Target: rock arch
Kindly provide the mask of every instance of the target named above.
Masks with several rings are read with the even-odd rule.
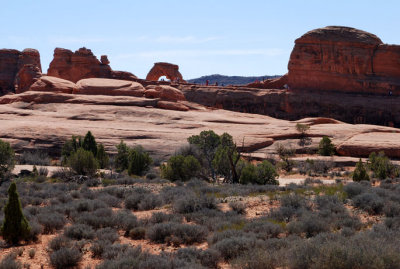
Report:
[[[161,76],[165,76],[172,81],[176,81],[178,78],[180,82],[185,82],[180,72],[179,71],[179,66],[174,64],[163,62],[157,62],[159,63],[155,63],[151,70],[149,72],[146,77],[146,81],[147,80],[157,81]]]

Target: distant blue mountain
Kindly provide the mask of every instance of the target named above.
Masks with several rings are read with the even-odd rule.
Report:
[[[219,85],[245,85],[256,81],[256,80],[260,81],[268,79],[272,79],[276,78],[281,77],[281,75],[267,76],[269,75],[261,76],[252,76],[248,77],[242,76],[228,76],[217,74],[212,74],[214,75],[201,76],[203,77],[186,80],[188,81],[186,82],[200,84],[205,84],[208,79],[210,85],[216,83],[217,81]]]

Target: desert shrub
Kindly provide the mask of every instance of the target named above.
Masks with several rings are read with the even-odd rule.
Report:
[[[0,262],[0,269],[21,269],[22,267],[22,263],[16,260],[16,256],[13,254],[8,254],[7,256],[6,254]]]
[[[95,229],[103,228],[108,227],[114,227],[117,225],[118,221],[115,217],[112,210],[109,208],[101,208],[91,212],[85,212],[81,214],[76,218],[76,222],[79,223],[86,224],[90,226]]]
[[[256,239],[250,236],[246,237],[235,237],[227,238],[217,242],[217,243],[212,246],[212,249],[219,251],[222,257],[225,261],[228,261],[238,257],[245,252],[250,250],[254,248],[256,243]]]
[[[138,226],[138,221],[135,215],[128,211],[119,211],[113,218],[115,222],[117,228],[123,229],[125,232],[129,232],[132,229]]]
[[[239,182],[243,184],[249,184],[247,183],[258,184],[263,184],[261,185],[267,184],[278,185],[279,183],[276,179],[278,176],[274,166],[269,162],[268,161],[264,161],[256,166],[248,162],[245,166],[241,171]]]
[[[54,238],[49,242],[48,246],[51,250],[55,251],[59,250],[63,248],[67,248],[71,246],[72,244],[71,240],[70,239],[63,236],[64,235],[60,235]]]
[[[138,227],[131,229],[129,232],[129,236],[131,239],[138,240],[144,239],[146,234],[146,229],[143,227]]]
[[[329,137],[325,136],[320,140],[319,145],[318,151],[319,155],[325,156],[329,156],[334,155],[335,151],[335,147],[332,143],[331,139]]]
[[[117,154],[114,159],[114,163],[115,167],[118,172],[121,172],[128,169],[129,148],[122,140],[121,140],[121,142],[116,146],[117,148]]]
[[[384,205],[384,200],[380,197],[374,193],[363,193],[356,196],[352,199],[355,207],[361,208],[370,214],[379,214],[382,212]]]
[[[272,269],[279,268],[282,263],[282,259],[276,251],[267,251],[260,249],[256,249],[254,250],[246,251],[238,257],[232,261],[233,268],[250,269]]]
[[[102,169],[104,169],[108,167],[109,163],[109,157],[105,150],[104,146],[102,144],[98,144],[97,147],[96,159],[98,160],[99,166]]]
[[[342,213],[346,211],[345,206],[344,208],[343,204],[336,195],[320,195],[315,198],[315,202],[316,206],[319,210],[326,210],[330,213]]]
[[[41,165],[44,166],[50,165],[50,158],[46,152],[42,151],[24,151],[20,156],[19,161],[22,164]]]
[[[282,227],[279,225],[266,220],[260,220],[254,221],[246,224],[243,228],[244,233],[245,232],[254,233],[256,237],[262,239],[275,238],[284,231]]]
[[[35,257],[36,251],[36,250],[32,248],[32,250],[31,248],[28,252],[29,257],[32,259]]]
[[[69,268],[77,266],[78,262],[82,259],[82,255],[77,249],[73,248],[59,248],[61,249],[57,250],[50,254],[50,262],[53,267],[57,269],[62,269]]]
[[[383,209],[383,211],[386,217],[399,217],[400,215],[400,203],[396,202],[388,201],[387,203],[386,201]]]
[[[134,148],[129,150],[128,163],[128,173],[131,175],[139,175],[139,176],[146,172],[149,168],[152,161],[151,156],[150,158],[149,153],[145,152],[143,148],[140,146],[138,146]]]
[[[172,181],[180,180],[182,181],[186,181],[198,175],[201,168],[199,161],[191,155],[185,156],[181,155],[177,155],[171,157],[166,164],[161,166],[161,175],[162,177]]]
[[[151,210],[161,206],[163,204],[162,200],[159,195],[151,193],[145,195],[144,196],[141,200],[138,205],[138,209],[141,210]]]
[[[64,231],[64,235],[69,238],[77,240],[88,239],[93,239],[95,235],[94,231],[90,226],[83,224],[73,224],[65,229]]]
[[[292,157],[294,155],[295,151],[292,147],[285,147],[283,144],[279,143],[277,144],[276,145],[276,151],[278,155],[281,160],[278,165],[279,165],[280,168],[288,172],[290,172],[293,168],[295,164],[293,160],[290,159],[290,157]]]
[[[167,214],[163,212],[154,212],[150,218],[149,218],[148,222],[151,224],[161,223],[166,222],[181,222],[181,218],[182,219],[179,215],[169,214]]]
[[[109,227],[105,227],[107,228],[102,228],[96,231],[96,238],[100,241],[107,241],[111,243],[113,243],[119,239],[118,231],[116,229]]]
[[[91,244],[90,250],[92,253],[92,257],[95,258],[101,258],[104,252],[104,250],[108,245],[112,244],[111,242],[103,240],[97,240]]]
[[[393,177],[398,176],[399,173],[397,168],[392,164],[387,156],[385,156],[384,152],[380,152],[377,154],[373,151],[369,156],[370,168],[373,172],[374,177],[376,177],[380,179],[385,179],[388,177]]]
[[[12,182],[8,190],[8,201],[4,208],[4,221],[2,225],[0,230],[4,240],[8,243],[13,244],[17,244],[21,240],[28,240],[30,236],[30,231],[31,229],[27,220],[23,214],[22,210],[21,205],[17,191],[15,182]],[[0,145],[1,148],[1,142]]]
[[[205,249],[207,250],[203,250],[200,254],[200,263],[204,266],[208,268],[219,268],[219,266],[218,265],[221,258],[220,252],[214,249]]]
[[[180,186],[175,187],[169,186],[167,186],[162,189],[160,193],[165,203],[167,204],[171,203],[176,200],[186,195],[194,195],[192,191]]]
[[[246,204],[242,202],[234,201],[236,202],[231,202],[229,203],[229,207],[234,211],[239,214],[246,214]]]
[[[181,248],[176,252],[175,257],[186,262],[190,264],[190,267],[195,267],[200,265],[198,264],[200,264],[208,268],[220,268],[218,267],[218,263],[220,260],[220,256],[219,252],[213,249],[202,250],[191,247],[187,247],[189,248]],[[201,266],[198,268],[202,268]]]
[[[359,183],[350,183],[346,185],[345,185],[343,189],[347,194],[348,197],[351,198],[352,198],[362,193],[366,192],[367,188],[366,186]]]
[[[204,227],[199,225],[195,225],[172,223],[159,223],[149,228],[146,233],[147,238],[152,241],[158,243],[164,243],[172,237],[176,237],[179,241],[185,244],[191,244],[204,241],[207,234],[207,229]]]
[[[357,163],[354,171],[353,174],[352,178],[354,182],[365,180],[369,181],[369,176],[360,158],[358,163]]]
[[[78,150],[71,155],[68,159],[68,163],[71,168],[76,174],[83,175],[94,175],[96,172],[98,168],[98,163],[93,154],[91,151],[84,150],[83,148],[79,148]]]
[[[306,215],[295,221],[289,223],[287,226],[289,233],[292,233],[300,235],[304,233],[307,237],[312,237],[320,233],[326,232],[330,230],[330,224],[326,221],[315,214],[306,214]]]
[[[96,198],[102,201],[106,204],[111,207],[119,208],[121,207],[121,203],[122,201],[114,196],[111,195],[106,193],[104,193]]]
[[[126,197],[124,201],[125,208],[127,209],[134,210],[138,210],[139,206],[139,204],[144,197],[145,196],[144,194],[136,193],[132,193],[132,194]]]
[[[47,177],[47,176],[49,172],[47,168],[45,167],[39,167],[38,172],[38,176],[42,176]],[[45,181],[39,182],[39,179],[36,179],[37,184],[38,183],[41,183]]]
[[[118,244],[110,244],[105,246],[102,256],[103,259],[110,259],[108,260],[114,259],[119,255],[125,252],[129,247],[129,245],[124,244],[120,244],[116,243]]]
[[[4,141],[0,139],[0,183],[6,175],[11,172],[14,167],[15,163],[15,154],[9,143]]]
[[[51,233],[64,227],[66,221],[64,217],[64,216],[59,213],[48,210],[38,214],[38,220],[41,225],[43,225],[43,232],[46,234]]]
[[[186,195],[186,196],[176,200],[173,204],[173,209],[176,213],[180,213],[183,214],[195,212],[204,209],[215,209],[216,205],[215,198],[211,197],[203,196],[199,197]]]

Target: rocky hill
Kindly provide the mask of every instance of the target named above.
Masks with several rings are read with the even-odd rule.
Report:
[[[227,76],[218,74],[214,74],[212,75],[208,75],[197,78],[186,80],[190,83],[201,84],[205,84],[208,79],[210,85],[216,83],[217,81],[219,85],[246,85],[253,82],[257,81],[262,81],[268,79],[274,79],[280,77],[279,75],[269,76],[268,75],[262,76],[248,76],[250,77],[242,76]]]

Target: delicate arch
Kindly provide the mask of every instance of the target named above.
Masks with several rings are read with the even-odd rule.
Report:
[[[180,72],[179,71],[179,66],[174,64],[162,62],[157,62],[159,63],[155,63],[151,70],[149,72],[146,77],[146,80],[158,81],[158,79],[162,76],[166,76],[169,80],[173,81],[177,81],[178,80],[181,82],[185,82]]]

